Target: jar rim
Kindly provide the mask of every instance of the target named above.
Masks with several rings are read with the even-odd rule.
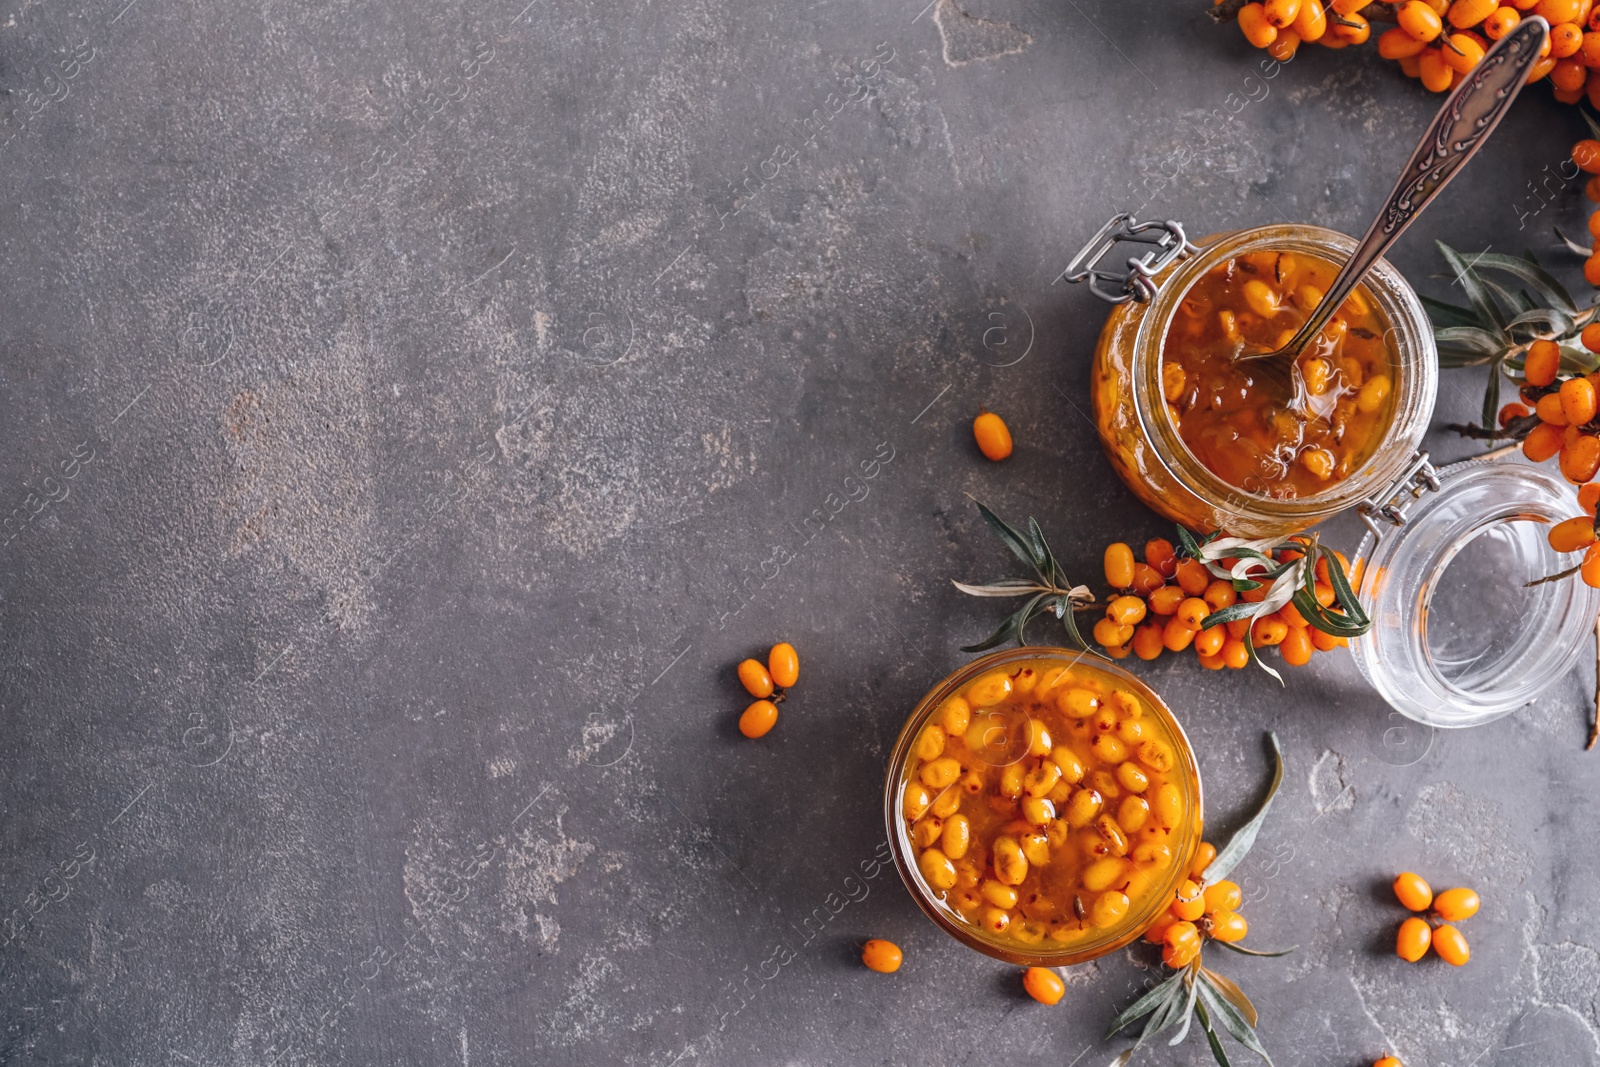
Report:
[[[999,960],[1022,966],[1066,966],[1095,959],[1135,941],[1165,909],[1187,873],[1203,834],[1203,786],[1193,749],[1182,726],[1166,703],[1142,679],[1093,653],[1053,646],[1023,646],[986,653],[950,673],[925,694],[907,718],[889,757],[884,786],[885,823],[895,863],[905,887],[926,916],[943,931],[970,948]],[[1030,952],[1020,945],[994,940],[953,919],[935,899],[912,857],[912,843],[899,807],[913,742],[945,700],[974,678],[1000,665],[1035,659],[1058,660],[1069,666],[1090,659],[1093,667],[1135,692],[1170,733],[1182,781],[1193,783],[1193,831],[1186,837],[1167,877],[1110,937],[1056,951]]]
[[[1199,250],[1157,279],[1158,293],[1137,327],[1134,344],[1146,370],[1133,381],[1133,408],[1156,460],[1164,464],[1172,477],[1215,505],[1217,511],[1300,528],[1353,507],[1391,486],[1420,444],[1436,401],[1438,364],[1431,324],[1418,296],[1400,272],[1385,259],[1377,260],[1359,287],[1373,299],[1390,324],[1397,375],[1395,411],[1384,439],[1363,466],[1322,493],[1283,501],[1252,493],[1226,482],[1205,466],[1183,441],[1167,412],[1161,385],[1162,347],[1182,298],[1217,262],[1263,250],[1300,251],[1341,265],[1354,253],[1357,241],[1337,231],[1309,224],[1268,224],[1207,238]]]
[[[1497,538],[1496,559],[1509,552],[1522,558],[1532,578],[1564,570],[1569,562],[1547,544],[1546,530],[1574,513],[1569,485],[1549,472],[1518,460],[1503,462],[1468,460],[1439,470],[1441,490],[1421,496],[1400,527],[1366,535],[1356,551],[1363,567],[1358,591],[1374,622],[1371,631],[1351,642],[1352,656],[1364,677],[1394,709],[1415,721],[1438,728],[1462,728],[1487,723],[1525,706],[1567,675],[1594,633],[1594,620],[1600,611],[1600,592],[1573,578],[1545,585],[1517,602],[1516,628],[1508,646],[1446,655],[1435,648],[1430,630],[1435,599],[1449,570],[1480,537]],[[1445,613],[1440,623],[1447,626],[1457,621]]]

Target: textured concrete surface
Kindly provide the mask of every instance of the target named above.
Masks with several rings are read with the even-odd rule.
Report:
[[[1107,539],[1163,532],[1111,475],[1084,414],[1087,354],[1105,312],[1086,292],[1050,284],[1080,241],[1119,206],[1186,220],[1200,232],[1283,219],[1361,230],[1435,102],[1368,51],[1311,54],[1267,76],[1235,31],[1211,28],[1200,1],[877,0],[796,5],[509,0],[476,4],[9,0],[0,7],[0,428],[0,538],[0,1062],[22,1064],[1091,1064],[1111,1057],[1097,1036],[1153,963],[1139,950],[1071,971],[1069,999],[1052,1011],[1022,999],[1014,971],[948,941],[921,917],[879,854],[882,761],[906,711],[994,618],[947,583],[1006,570],[967,496],[1043,521],[1064,561],[1087,576]],[[1279,1065],[1358,1065],[1393,1047],[1412,1065],[1592,1063],[1600,1054],[1593,825],[1600,755],[1580,752],[1594,674],[1581,671],[1528,711],[1471,733],[1429,735],[1390,716],[1341,653],[1287,678],[1201,672],[1187,658],[1147,669],[1197,741],[1214,825],[1232,826],[1265,779],[1262,730],[1276,728],[1290,757],[1287,787],[1245,876],[1252,943],[1303,946],[1289,960],[1225,960],[1260,1008]],[[1581,197],[1555,170],[1581,123],[1537,90],[1395,258],[1425,288],[1438,235],[1467,251],[1550,249],[1552,223],[1583,232]],[[1469,968],[1403,967],[1387,951],[1399,914],[1383,887],[1402,866],[1483,892]],[[734,662],[783,638],[800,647],[804,674],[776,732],[759,745],[737,737]],[[966,428],[979,403],[1005,414],[1020,446],[1004,466],[979,460]],[[853,962],[868,935],[904,945],[905,969],[883,978]],[[1447,376],[1438,422],[1471,416],[1481,391],[1477,375]],[[1207,1063],[1198,1036],[1143,1063]]]

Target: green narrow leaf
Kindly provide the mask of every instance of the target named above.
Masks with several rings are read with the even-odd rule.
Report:
[[[1033,516],[1028,516],[1027,529],[1031,546],[1034,551],[1037,562],[1035,566],[1045,567],[1051,557],[1050,553],[1044,539],[1042,531],[1037,521]]]
[[[1035,596],[1026,603],[1019,613],[1019,620],[1016,627],[1016,639],[1019,646],[1027,646],[1025,634],[1027,624],[1038,614],[1048,609],[1040,605],[1049,594],[1041,593]]]
[[[1552,226],[1555,236],[1568,250],[1587,259],[1594,254],[1594,249],[1570,238],[1558,226]]]
[[[1236,602],[1232,605],[1218,610],[1207,616],[1201,623],[1202,629],[1208,629],[1213,626],[1252,617],[1259,607],[1259,603]]]
[[[1282,751],[1275,733],[1269,731],[1268,736],[1270,740],[1275,760],[1274,774],[1265,798],[1253,817],[1235,833],[1228,843],[1219,852],[1207,869],[1206,877],[1209,882],[1214,883],[1225,878],[1245,857],[1253,845],[1284,777],[1284,763]]]
[[[1202,975],[1201,996],[1209,1015],[1214,1015],[1233,1038],[1246,1048],[1259,1056],[1271,1067],[1271,1060],[1251,1025],[1235,1006],[1219,993],[1212,983]]]
[[[1435,329],[1434,333],[1436,344],[1476,352],[1486,356],[1491,356],[1500,352],[1504,347],[1495,336],[1477,326],[1453,326]]]
[[[1515,316],[1534,309],[1538,305],[1522,290],[1512,290],[1490,277],[1479,273],[1479,281]],[[1482,266],[1482,257],[1474,257],[1474,268]]]
[[[1131,1023],[1144,1016],[1153,1012],[1168,999],[1177,995],[1183,972],[1178,972],[1163,981],[1144,994],[1114,1019],[1102,1040],[1109,1040]]]
[[[980,652],[988,650],[1004,643],[1011,638],[1016,629],[1017,623],[1021,615],[1021,608],[1007,617],[996,631],[979,643],[961,648],[962,652]]]
[[[1005,578],[981,585],[975,585],[952,580],[952,584],[959,590],[968,595],[979,597],[1014,597],[1040,591],[1049,591],[1034,580],[1017,578]]]
[[[1197,1005],[1197,1012],[1201,1015],[1202,1026],[1205,1033],[1214,1058],[1220,1067],[1231,1067],[1231,1064],[1221,1043],[1219,1038],[1212,1027],[1203,1005]]]
[[[1258,1025],[1259,1015],[1253,1004],[1239,986],[1230,979],[1202,965],[1201,972],[1216,990],[1229,1000],[1239,1010],[1251,1027]]]
[[[1255,647],[1252,634],[1247,633],[1243,640],[1246,649],[1249,662],[1263,670],[1285,687],[1287,686],[1280,673],[1275,669],[1267,665],[1265,661],[1261,659]]]
[[[1478,269],[1498,270],[1512,275],[1533,288],[1550,306],[1572,314],[1578,312],[1578,306],[1564,286],[1552,275],[1533,260],[1498,254],[1486,253],[1475,258],[1474,263]]]
[[[1467,295],[1483,326],[1499,331],[1503,334],[1505,323],[1504,312],[1464,258],[1452,248],[1442,242],[1436,242],[1440,252],[1453,273],[1453,277]]]
[[[1434,325],[1444,327],[1480,327],[1480,320],[1471,310],[1424,295],[1418,294]]]
[[[1064,598],[1058,598],[1058,604],[1057,613],[1073,646],[1103,658],[1108,658],[1097,649],[1090,645],[1081,634],[1076,623],[1073,605],[1068,601],[1063,611],[1059,605]]]
[[[1181,525],[1177,525],[1177,531],[1182,552],[1190,558],[1199,558],[1201,550],[1199,545],[1190,531]]]
[[[1500,393],[1501,363],[1497,358],[1489,363],[1489,374],[1485,390],[1480,424],[1487,429],[1497,426],[1497,416],[1499,408]]]
[[[1017,558],[1037,570],[1041,568],[1042,562],[1034,558],[1032,546],[1020,533],[980,502],[975,501],[983,517],[995,530]]]
[[[1191,1023],[1198,995],[1198,981],[1194,975],[1192,966],[1181,973],[1187,976],[1187,995],[1184,999],[1184,1007],[1182,1016],[1178,1023],[1178,1029],[1176,1033],[1168,1042],[1169,1047],[1177,1046],[1186,1038]]]
[[[1285,956],[1297,950],[1299,946],[1292,946],[1288,949],[1277,951],[1265,951],[1245,948],[1238,944],[1231,942],[1215,941],[1213,943],[1240,954],[1257,957],[1268,958],[1275,958]]]
[[[1371,622],[1360,603],[1345,571],[1338,559],[1330,550],[1324,549],[1330,584],[1334,591],[1336,600],[1344,611],[1353,625],[1358,626],[1363,634],[1370,628]]]

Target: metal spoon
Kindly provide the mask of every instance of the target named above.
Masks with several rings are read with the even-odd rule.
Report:
[[[1525,83],[1528,71],[1539,59],[1550,29],[1544,19],[1536,16],[1526,18],[1491,47],[1476,67],[1455,88],[1427,129],[1381,211],[1316,308],[1291,340],[1280,349],[1238,353],[1234,362],[1263,360],[1282,361],[1279,369],[1286,378],[1293,361],[1318,334],[1371,267],[1387,251],[1414,218],[1431,203],[1440,190],[1464,167],[1499,123]]]

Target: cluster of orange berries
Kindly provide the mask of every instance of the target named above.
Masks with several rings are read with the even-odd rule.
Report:
[[[1180,885],[1168,910],[1145,931],[1144,938],[1148,943],[1162,945],[1162,960],[1170,969],[1181,970],[1199,956],[1204,941],[1237,942],[1248,934],[1248,922],[1237,912],[1242,902],[1242,891],[1236,883],[1224,879],[1206,885],[1205,872],[1216,855],[1215,847],[1202,842],[1191,865],[1188,878]]]
[[[1109,599],[1105,617],[1094,624],[1093,636],[1111,658],[1120,659],[1131,653],[1146,661],[1158,658],[1163,651],[1180,652],[1192,646],[1207,669],[1242,668],[1250,663],[1246,637],[1256,649],[1275,645],[1285,663],[1297,666],[1307,664],[1315,652],[1347,646],[1348,640],[1312,628],[1292,603],[1262,616],[1202,627],[1203,619],[1238,602],[1260,602],[1266,596],[1267,586],[1239,592],[1230,580],[1217,578],[1198,560],[1178,557],[1170,540],[1152,539],[1145,545],[1143,562],[1136,561],[1131,546],[1120,542],[1109,545],[1104,554],[1105,577],[1118,594]],[[1318,603],[1332,612],[1338,610],[1324,560],[1318,560],[1316,590]],[[1279,551],[1278,562],[1287,562],[1301,554],[1293,548]],[[1223,566],[1230,569],[1235,561],[1223,560]]]
[[[1403,72],[1434,92],[1446,92],[1479,63],[1491,43],[1512,30],[1527,13],[1543,17],[1552,28],[1541,57],[1530,72],[1530,82],[1549,77],[1558,100],[1576,104],[1587,94],[1592,105],[1600,108],[1600,75],[1590,78],[1590,69],[1600,66],[1600,19],[1592,12],[1593,0],[1404,0],[1398,3],[1357,0],[1264,0],[1245,4],[1238,12],[1238,25],[1250,43],[1282,62],[1290,59],[1303,41],[1338,49],[1367,42],[1372,34],[1372,22],[1392,22],[1396,24],[1377,35],[1377,48],[1381,57],[1397,61]]]
[[[1393,888],[1398,901],[1410,911],[1425,914],[1413,915],[1402,922],[1396,937],[1396,954],[1408,962],[1417,962],[1432,948],[1442,959],[1455,966],[1467,964],[1471,953],[1465,938],[1453,924],[1472,916],[1480,909],[1480,899],[1476,892],[1467,888],[1453,888],[1435,895],[1427,882],[1414,872],[1403,872],[1394,879]]]
[[[785,690],[798,682],[799,664],[797,652],[790,643],[779,643],[771,648],[766,665],[753,658],[744,659],[737,667],[738,678],[748,692],[757,699],[747,707],[741,715],[738,724],[740,732],[748,738],[760,738],[772,730],[778,718],[777,704],[785,699]]]

